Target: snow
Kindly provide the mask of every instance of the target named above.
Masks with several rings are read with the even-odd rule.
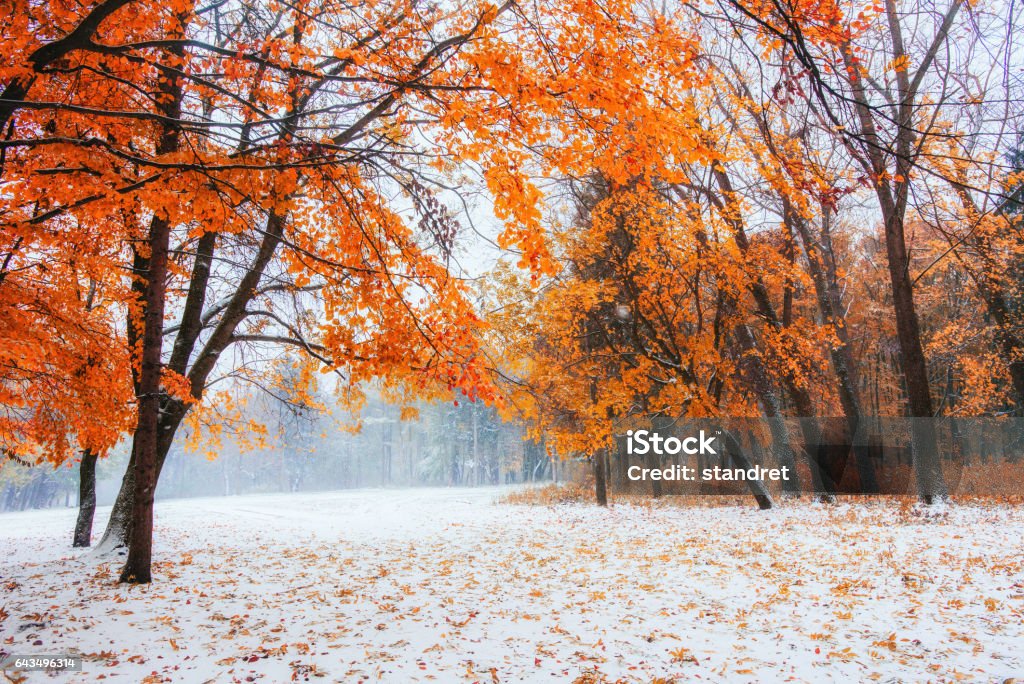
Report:
[[[495,503],[508,489],[414,489],[159,501],[157,507],[155,583],[141,588],[116,585],[118,560],[69,547],[74,510],[0,514],[0,649],[12,654],[77,653],[85,657],[85,672],[57,676],[61,681],[238,682],[336,681],[435,682],[690,681],[767,682],[875,681],[999,681],[1024,674],[1024,510],[1007,506],[953,505],[938,513],[898,504],[825,506],[796,501],[764,513],[750,506],[697,507],[617,505],[605,510],[590,505],[520,506]],[[26,673],[29,681],[50,681],[44,673]],[[96,526],[101,528],[110,509],[99,509]]]

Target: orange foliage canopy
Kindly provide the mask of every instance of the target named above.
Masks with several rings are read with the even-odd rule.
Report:
[[[501,239],[538,276],[555,270],[542,221],[539,175],[584,173],[595,167],[618,183],[671,175],[674,164],[708,156],[683,87],[702,82],[693,60],[698,44],[671,19],[622,0],[564,0],[531,8],[477,1],[449,7],[404,1],[347,3],[333,0],[229,6],[143,0],[35,3],[21,0],[0,21],[0,83],[4,88],[0,229],[0,320],[4,320],[3,403],[8,411],[0,436],[10,449],[44,451],[59,462],[72,446],[103,449],[131,423],[131,384],[139,372],[140,285],[147,269],[146,230],[154,216],[172,225],[168,296],[166,394],[181,406],[198,403],[214,372],[238,360],[231,347],[283,345],[306,353],[312,363],[341,372],[356,395],[362,382],[381,377],[407,395],[442,396],[454,389],[488,401],[498,400],[480,349],[481,322],[464,286],[446,267],[457,224],[439,199],[457,171],[476,164],[494,196],[495,213],[507,223]],[[182,90],[181,116],[167,116],[169,79]],[[169,152],[161,143],[172,129],[179,140]]]

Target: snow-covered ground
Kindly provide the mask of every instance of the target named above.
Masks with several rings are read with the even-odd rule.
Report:
[[[193,682],[381,681],[388,682],[738,681],[999,681],[1024,674],[1024,509],[958,506],[933,519],[893,505],[825,507],[799,502],[765,513],[749,507],[697,508],[574,505],[529,507],[493,503],[505,489],[340,492],[157,502],[155,584],[132,588],[116,585],[117,561],[69,548],[73,510],[0,514],[0,649],[9,653],[79,653],[85,658],[85,672],[59,676],[60,681]],[[50,681],[46,674],[31,673],[27,681]],[[108,510],[99,510],[96,525],[101,528]]]

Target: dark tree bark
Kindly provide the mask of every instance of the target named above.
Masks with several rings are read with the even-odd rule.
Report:
[[[596,503],[600,506],[607,506],[608,501],[606,471],[605,466],[606,462],[605,451],[603,448],[591,456],[594,472]]]
[[[655,469],[660,467],[657,456],[653,453],[653,449],[649,449],[645,457],[645,466],[650,469]],[[662,484],[660,480],[651,478],[651,493],[654,498],[660,498],[663,494]]]
[[[169,221],[156,216],[151,223],[149,238],[149,270],[147,277],[141,371],[139,375],[138,421],[134,437],[134,491],[131,512],[131,532],[126,563],[121,573],[120,581],[131,583],[150,583],[151,569],[154,495],[157,481],[158,441],[162,360],[163,319],[166,290],[167,262],[170,230]]]
[[[615,438],[616,446],[615,452],[616,474],[616,485],[619,491],[627,492],[629,485],[628,471],[630,466],[630,461],[625,437],[620,436]]]
[[[134,505],[136,452],[134,442],[133,449],[106,528],[97,548],[104,551],[109,551],[128,546],[131,539],[132,529],[131,521]],[[155,473],[157,482],[172,444],[175,433],[186,415],[188,407],[179,401],[170,399],[164,395],[161,406]]]
[[[89,547],[91,543],[91,538],[96,502],[96,471],[97,455],[89,449],[82,451],[79,473],[79,512],[74,532],[73,547]]]
[[[746,470],[754,467],[750,460],[745,456],[742,447],[731,433],[726,430],[723,434],[726,448],[726,452],[736,467]],[[767,510],[773,508],[774,504],[769,491],[762,480],[747,480],[748,486],[758,505],[761,510]]]

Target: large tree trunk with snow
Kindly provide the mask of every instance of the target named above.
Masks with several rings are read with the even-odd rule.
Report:
[[[200,319],[204,303],[210,264],[216,244],[214,237],[200,239],[199,256],[195,262],[182,322],[167,366],[171,370],[190,378],[192,399],[200,402],[208,378],[221,354],[230,344],[235,330],[245,316],[245,309],[256,293],[263,272],[280,242],[284,227],[284,217],[272,212],[267,221],[263,240],[253,262],[233,294],[222,318],[189,370],[187,366],[202,327]],[[136,445],[133,440],[132,455],[103,538],[97,546],[99,551],[106,552],[129,545],[131,541],[135,483]],[[154,476],[157,480],[176,433],[189,407],[163,394],[157,433],[157,456]],[[129,340],[138,339],[133,327],[129,324]],[[144,267],[145,261],[136,259],[136,267]]]
[[[130,458],[108,522],[103,535],[96,548],[101,554],[129,546],[132,528],[131,522],[134,503],[136,454],[134,440]],[[157,483],[177,430],[186,415],[188,407],[180,402],[164,396],[161,406],[158,430],[157,453],[155,476]]]
[[[130,523],[134,489],[135,458],[134,460],[134,448],[127,467],[104,532],[96,547],[98,553],[106,553],[126,548],[128,544],[131,527]]]
[[[91,543],[91,538],[96,502],[96,479],[95,475],[97,459],[97,455],[90,450],[86,449],[82,453],[79,471],[79,511],[74,532],[73,547],[89,547]]]

